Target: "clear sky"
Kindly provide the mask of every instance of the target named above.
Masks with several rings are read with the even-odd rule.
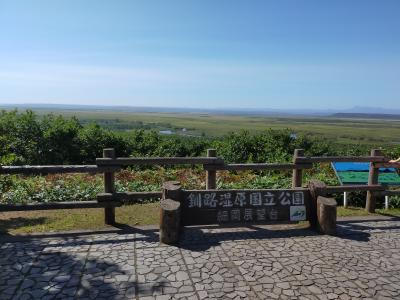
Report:
[[[299,108],[332,109],[364,106],[399,107],[400,99],[400,0],[275,0],[196,0],[165,1],[140,0],[114,1],[90,0],[40,1],[0,0],[0,103],[50,103],[215,108],[245,107],[250,108]]]

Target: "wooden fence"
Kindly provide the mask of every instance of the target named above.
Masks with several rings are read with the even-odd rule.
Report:
[[[312,168],[314,163],[343,162],[370,162],[370,168],[368,185],[334,186],[326,186],[327,193],[335,193],[357,191],[367,191],[366,208],[369,212],[375,212],[376,197],[387,195],[400,195],[400,191],[386,191],[385,187],[378,184],[378,168],[383,166],[388,167],[397,167],[398,165],[389,164],[388,159],[384,157],[380,150],[372,150],[370,156],[309,157],[304,157],[304,151],[300,149],[295,150],[292,163],[258,163],[236,164],[226,164],[222,158],[218,157],[215,149],[208,149],[206,157],[162,157],[140,158],[131,157],[125,158],[116,158],[114,148],[103,149],[103,158],[96,158],[96,165],[60,165],[38,166],[0,166],[0,174],[22,174],[26,175],[35,174],[68,173],[103,173],[104,181],[104,193],[100,193],[95,201],[78,201],[28,204],[22,205],[0,204],[0,211],[16,211],[62,209],[87,208],[105,208],[105,224],[115,224],[115,208],[129,203],[135,203],[142,199],[162,198],[162,191],[146,192],[115,192],[115,173],[127,166],[194,165],[202,165],[206,173],[206,190],[216,189],[217,177],[217,171],[266,170],[292,170],[292,189],[301,188],[303,184],[303,170]]]

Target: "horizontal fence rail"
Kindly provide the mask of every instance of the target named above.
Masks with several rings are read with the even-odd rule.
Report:
[[[326,189],[328,193],[340,193],[345,192],[364,191],[384,191],[385,189],[385,187],[381,185],[346,185],[344,186],[327,186]]]
[[[97,201],[102,202],[116,200],[121,201],[125,203],[134,203],[138,201],[139,200],[146,200],[158,198],[161,198],[163,192],[159,191],[154,191],[156,192],[123,192],[105,193],[101,193],[97,195]]]
[[[0,166],[0,174],[38,174],[71,173],[95,173],[114,172],[120,170],[120,167],[116,166],[110,166],[100,167],[96,165],[36,165],[38,166],[32,165],[27,165],[23,166]]]
[[[215,157],[157,157],[141,158],[130,157],[126,158],[117,158],[113,159],[107,158],[97,158],[95,163],[99,166],[123,166],[136,165],[140,166],[147,165],[169,165],[192,164],[192,165],[199,164],[223,164],[223,159]]]
[[[385,196],[400,196],[400,190],[385,190],[387,191],[383,191],[381,194]]]
[[[283,188],[275,189],[271,189],[273,188],[269,189],[225,189],[221,190],[215,189],[211,190],[207,190],[207,192],[211,193],[213,192],[222,193],[234,193],[238,192],[251,193],[274,191],[287,191],[288,189]],[[310,190],[307,188],[297,188],[294,190],[301,192],[307,192]],[[205,192],[205,190],[195,189],[191,190],[190,191],[197,193]]]
[[[374,168],[400,168],[400,163],[375,163],[373,164]]]
[[[283,170],[306,169],[311,169],[313,164],[294,164],[272,163],[248,163],[246,164],[235,164],[213,165],[204,165],[204,170],[216,170],[214,171],[223,170],[233,171],[248,170]]]
[[[381,156],[330,156],[328,157],[298,157],[295,159],[295,163],[322,163],[327,162],[325,163],[334,162],[379,162],[383,163],[388,161],[387,157]]]

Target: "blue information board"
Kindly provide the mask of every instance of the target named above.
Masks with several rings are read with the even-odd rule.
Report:
[[[355,184],[368,184],[369,168],[369,163],[353,162],[355,163],[343,162],[333,162],[332,166],[339,180],[342,185]],[[400,185],[400,177],[397,172],[395,168],[379,168],[379,177],[378,182],[382,184],[391,185]]]

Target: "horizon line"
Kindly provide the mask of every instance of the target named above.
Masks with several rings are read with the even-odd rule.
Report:
[[[39,102],[31,103],[27,102],[15,103],[0,103],[0,107],[3,106],[11,107],[12,106],[18,107],[19,106],[25,107],[34,106],[52,107],[59,106],[82,107],[105,108],[127,108],[150,109],[158,109],[156,108],[165,109],[187,110],[210,111],[237,111],[241,110],[250,111],[260,111],[266,112],[270,111],[274,112],[297,111],[328,112],[326,111],[333,112],[331,111],[339,112],[348,110],[361,109],[366,109],[393,110],[393,107],[385,107],[363,106],[357,106],[342,108],[310,108],[306,107],[298,108],[279,108],[257,107],[213,107],[211,108],[193,107],[161,106],[153,106],[131,105],[123,105],[115,104],[117,105],[99,104],[83,104],[53,103]]]

